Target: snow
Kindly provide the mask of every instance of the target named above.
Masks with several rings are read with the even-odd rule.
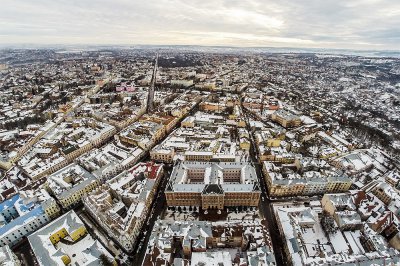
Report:
[[[337,253],[344,252],[348,252],[349,250],[348,246],[343,244],[346,242],[346,241],[342,234],[342,232],[338,231],[336,233],[329,235],[330,242],[332,243],[333,248],[336,254]]]
[[[360,242],[360,238],[361,234],[359,230],[358,230],[354,232],[349,231],[345,231],[344,234],[350,246],[353,253],[357,255],[360,254],[364,254],[365,252]]]

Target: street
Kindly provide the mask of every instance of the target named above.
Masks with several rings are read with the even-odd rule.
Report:
[[[255,144],[254,138],[251,132],[249,121],[247,112],[246,114],[247,129],[250,133],[250,139],[251,143],[250,150],[250,157],[253,164],[255,168],[259,181],[261,189],[261,198],[265,200],[260,200],[259,206],[261,215],[266,221],[270,234],[273,247],[277,265],[287,265],[284,263],[283,248],[283,244],[281,236],[276,222],[275,215],[273,209],[272,202],[269,198],[266,188],[266,184],[263,175],[262,171],[261,166],[258,162],[256,155],[257,151]],[[243,110],[246,109],[242,106]]]
[[[155,221],[161,217],[166,207],[166,203],[165,196],[163,192],[165,190],[172,168],[173,167],[169,165],[165,165],[163,178],[161,181],[155,194],[155,199],[152,205],[150,216],[145,223],[142,230],[140,235],[137,237],[142,241],[137,241],[136,246],[133,253],[134,254],[133,265],[140,265],[143,261],[148,242],[154,226]]]

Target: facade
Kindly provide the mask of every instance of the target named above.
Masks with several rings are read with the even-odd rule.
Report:
[[[275,112],[271,115],[271,119],[275,122],[286,128],[290,128],[300,126],[301,124],[301,120],[299,116],[293,114],[288,111],[283,109],[279,109],[279,110]]]
[[[194,80],[171,80],[171,85],[175,86],[188,87],[192,86],[194,84],[193,81]]]
[[[172,163],[175,155],[176,154],[174,150],[175,149],[164,149],[161,147],[156,147],[150,151],[150,158],[155,161],[159,162]]]
[[[200,162],[191,162],[185,161],[177,164],[174,168],[171,174],[171,178],[167,186],[165,193],[168,206],[198,206],[205,210],[208,209],[222,209],[229,206],[258,206],[261,192],[259,186],[256,173],[254,167],[247,163],[226,162],[222,163]]]
[[[307,196],[328,193],[334,193],[345,192],[349,190],[352,184],[352,180],[345,174],[339,171],[330,169],[327,165],[316,171],[311,168],[307,170],[300,165],[293,164],[289,165],[278,164],[265,161],[263,163],[263,170],[264,176],[270,197],[276,197],[301,196]]]
[[[48,190],[50,194],[54,195],[64,209],[69,209],[73,207],[80,202],[82,197],[100,185],[99,180],[93,175],[87,171],[77,164],[74,163],[66,167],[49,176],[45,185],[46,190]]]

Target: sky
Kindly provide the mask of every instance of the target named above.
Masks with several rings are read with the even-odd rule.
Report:
[[[142,44],[165,45],[199,45],[253,47],[336,48],[383,50],[400,50],[400,0],[246,0],[82,0],[0,0],[0,44],[104,44],[129,45]]]

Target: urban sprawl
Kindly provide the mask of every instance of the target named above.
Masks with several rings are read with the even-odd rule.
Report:
[[[91,265],[193,266],[340,265],[400,265],[400,58],[310,53],[271,53],[175,48],[120,48],[89,49],[0,49],[0,265]]]

